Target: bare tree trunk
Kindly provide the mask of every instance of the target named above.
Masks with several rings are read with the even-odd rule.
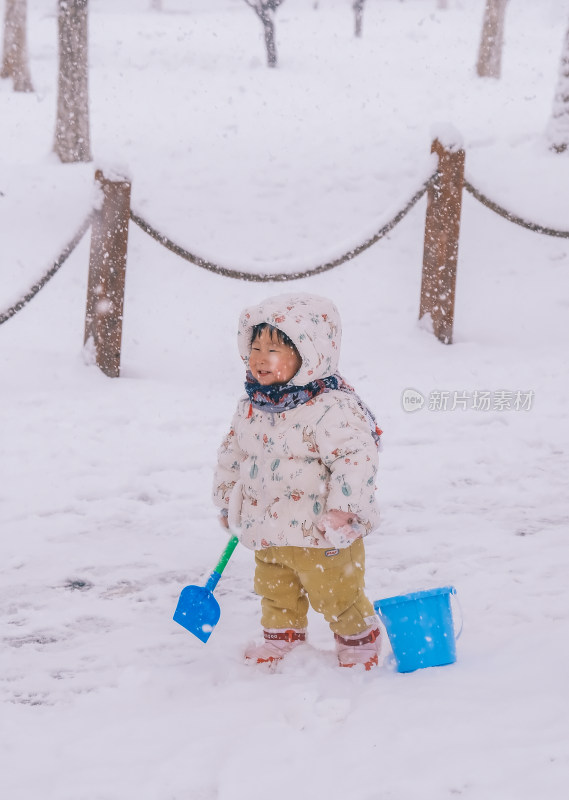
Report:
[[[486,0],[482,33],[477,64],[477,74],[481,77],[499,78],[501,74],[501,60],[503,44],[504,22],[506,5],[508,0]]]
[[[359,38],[362,36],[362,32],[363,12],[365,0],[353,0],[353,7],[355,14],[355,36]]]
[[[12,78],[15,92],[32,92],[33,88],[29,66],[26,29],[27,7],[27,0],[5,0],[4,43],[2,68],[0,74],[1,78]]]
[[[275,38],[274,23],[272,14],[274,13],[268,9],[259,15],[264,27],[264,35],[267,54],[267,63],[269,67],[277,67],[277,56]]]
[[[564,153],[569,146],[569,27],[565,36],[561,59],[558,80],[554,97],[552,114],[546,130],[546,136],[549,141],[550,149],[558,153]]]
[[[273,68],[277,66],[277,55],[275,38],[274,17],[274,13],[283,0],[244,0],[255,12],[263,24],[265,44],[267,55],[267,63],[269,67]]]
[[[88,0],[58,0],[59,69],[56,131],[54,149],[63,163],[87,162],[92,160],[90,145],[88,91]]]

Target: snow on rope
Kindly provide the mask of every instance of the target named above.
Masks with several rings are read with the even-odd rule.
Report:
[[[366,250],[390,232],[409,212],[436,181],[439,173],[435,172],[425,181],[404,206],[374,234],[359,245],[326,262],[308,269],[281,273],[253,273],[220,265],[195,254],[178,245],[157,230],[143,218],[131,210],[130,219],[152,238],[177,255],[199,267],[227,277],[254,282],[284,282],[312,276],[328,271],[354,258]],[[53,264],[20,300],[0,314],[0,326],[28,304],[56,273],[78,245],[91,225],[94,211],[90,211],[72,239],[63,250]],[[532,222],[508,211],[483,193],[465,178],[464,187],[471,195],[485,206],[507,220],[532,231],[554,237],[569,238],[569,231],[556,229]]]
[[[195,254],[176,244],[165,235],[156,230],[153,226],[140,216],[131,210],[130,219],[155,240],[174,253],[197,266],[227,277],[254,282],[284,282],[313,276],[330,270],[354,258],[373,245],[391,231],[407,214],[423,196],[435,181],[437,173],[435,171],[420,187],[401,210],[397,213],[374,234],[356,247],[352,248],[335,258],[314,267],[299,271],[279,273],[253,273],[220,265]]]
[[[527,229],[539,233],[554,237],[563,238],[569,238],[569,231],[560,230],[551,228],[529,221],[510,212],[486,196],[469,181],[465,178],[464,183],[464,187],[471,195],[485,206],[507,220]]]
[[[47,271],[30,289],[27,294],[20,299],[12,306],[0,313],[0,325],[12,317],[28,304],[35,296],[49,281],[57,272],[77,246],[92,223],[93,212],[91,211],[80,226],[72,240],[65,247],[53,264]]]

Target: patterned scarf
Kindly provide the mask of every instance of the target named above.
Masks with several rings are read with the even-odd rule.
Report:
[[[355,400],[369,423],[371,434],[378,448],[380,447],[382,430],[378,427],[375,416],[350,385],[338,374],[315,380],[302,386],[276,384],[264,386],[257,382],[249,370],[246,375],[245,388],[250,400],[251,406],[269,413],[278,413],[292,409],[307,402],[320,394],[333,390],[339,390],[351,395]]]

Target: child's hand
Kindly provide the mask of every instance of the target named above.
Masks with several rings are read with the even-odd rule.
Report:
[[[218,518],[221,525],[223,527],[228,530],[229,528],[228,518],[227,515],[221,514]]]
[[[346,512],[338,509],[334,509],[325,513],[322,518],[322,521],[326,527],[330,527],[335,530],[337,530],[347,525],[350,526],[355,522],[357,522],[357,516],[350,512]]]
[[[360,524],[357,515],[337,509],[333,509],[325,513],[322,518],[319,527],[323,531],[325,538],[329,541],[336,547],[344,548],[350,545],[358,538],[360,538],[363,532],[363,528]]]

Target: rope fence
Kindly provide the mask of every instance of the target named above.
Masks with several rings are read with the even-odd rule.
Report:
[[[314,267],[299,271],[279,273],[255,273],[226,267],[203,258],[185,249],[158,231],[142,217],[131,210],[130,219],[152,238],[172,252],[199,267],[226,277],[253,282],[285,282],[309,277],[326,272],[358,256],[388,234],[411,210],[433,184],[437,173],[433,173],[414,194],[402,209],[398,212],[374,234],[359,245],[345,252],[338,257]]]
[[[30,302],[58,271],[78,245],[91,225],[93,216],[93,212],[91,211],[80,226],[73,238],[66,246],[52,265],[47,271],[30,289],[24,296],[13,305],[0,314],[0,325],[4,323],[16,314]]]
[[[464,183],[464,188],[476,199],[486,207],[505,219],[526,229],[553,237],[564,238],[569,238],[569,231],[560,230],[547,227],[527,220],[508,211],[497,203],[489,198],[473,185],[469,180],[465,178]]]
[[[130,203],[131,184],[128,180],[108,179],[99,170],[94,177],[101,190],[102,205],[90,212],[53,264],[20,300],[0,314],[0,326],[23,309],[55,275],[81,241],[88,229],[92,226],[85,324],[85,341],[93,340],[97,364],[107,376],[119,377],[120,363],[124,293],[129,221],[171,252],[196,266],[224,277],[251,282],[287,282],[322,274],[354,259],[388,234],[403,220],[426,193],[428,198],[425,223],[423,261],[419,318],[426,316],[431,321],[433,334],[443,343],[452,343],[455,286],[463,190],[467,191],[484,206],[506,220],[531,231],[553,237],[569,239],[569,230],[560,230],[534,222],[511,212],[479,190],[464,174],[464,150],[434,140],[430,151],[438,157],[437,168],[419,187],[406,203],[370,237],[339,255],[314,266],[287,272],[253,272],[220,264],[200,256],[176,243],[133,210]]]

